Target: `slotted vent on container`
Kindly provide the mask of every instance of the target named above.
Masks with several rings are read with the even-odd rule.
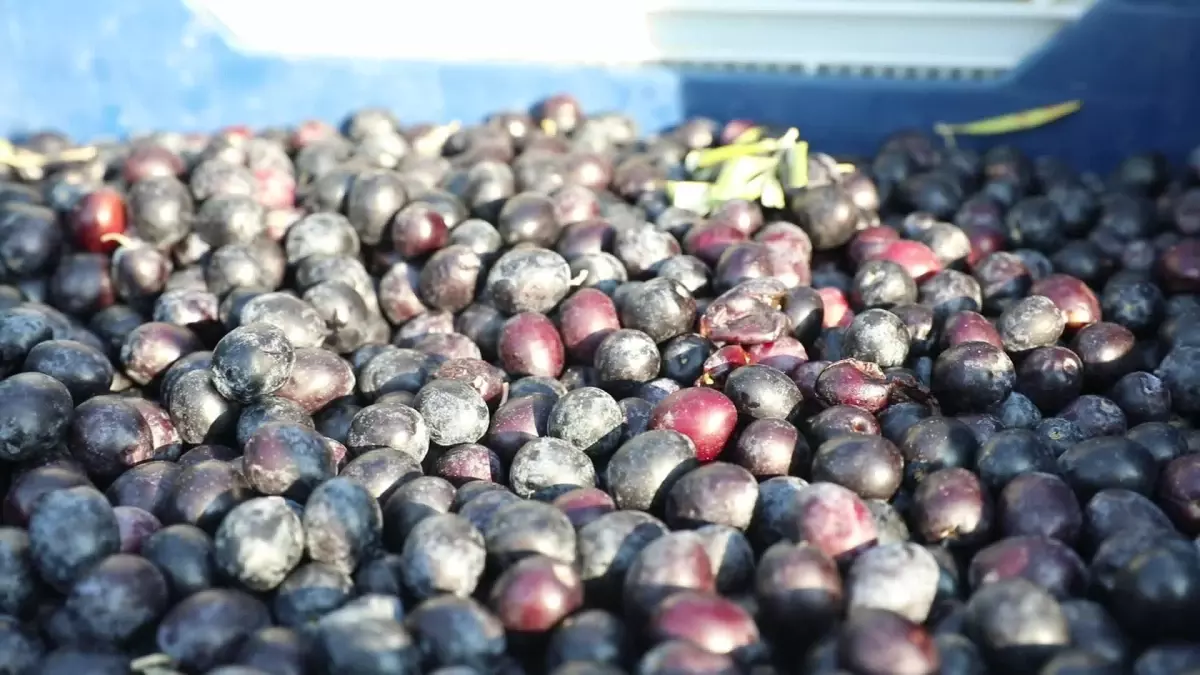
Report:
[[[842,76],[876,78],[969,80],[993,78],[1010,70],[1088,10],[1091,0],[658,0],[647,13],[649,40],[659,52],[656,61],[690,69],[703,68],[796,72],[818,76]]]
[[[966,80],[989,78],[1010,70],[1088,10],[1095,0],[609,0],[599,3],[523,0],[495,3],[459,0],[423,3],[340,0],[338,12],[295,12],[291,0],[187,0],[190,6],[233,45],[243,51],[300,56],[409,59],[448,62],[486,62],[619,65],[664,64],[690,69],[745,70],[875,78],[925,78]]]

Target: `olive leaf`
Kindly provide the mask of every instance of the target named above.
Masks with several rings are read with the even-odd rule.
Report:
[[[934,125],[934,132],[943,138],[948,147],[955,147],[955,135],[977,136],[986,136],[1007,134],[1037,128],[1054,122],[1073,114],[1081,109],[1083,102],[1078,99],[959,124],[938,123]]]
[[[712,189],[712,183],[697,181],[669,181],[666,187],[668,196],[673,206],[692,211],[701,215],[706,215],[709,211],[709,206],[711,202],[710,196]]]
[[[767,177],[763,185],[759,199],[763,207],[774,209],[783,209],[786,205],[786,199],[783,187],[779,179],[772,175]]]
[[[734,139],[732,144],[736,145],[754,143],[760,141],[765,135],[767,131],[765,127],[759,126],[753,126],[746,129]]]
[[[717,180],[712,187],[710,198],[711,202],[719,203],[735,199],[744,199],[757,200],[761,192],[761,182],[755,183],[765,174],[773,173],[778,163],[778,157],[743,156],[725,163]]]
[[[772,153],[778,149],[779,140],[768,138],[751,143],[734,144],[690,151],[685,158],[685,169],[693,172],[697,170],[717,166],[739,158],[760,156]]]
[[[783,208],[785,204],[785,188],[803,187],[807,182],[808,143],[799,140],[799,131],[792,127],[778,138],[762,138],[765,127],[751,127],[729,145],[693,151],[684,159],[691,181],[675,181],[668,184],[668,195],[673,205],[705,215],[721,203],[736,199],[759,201],[765,208]]]

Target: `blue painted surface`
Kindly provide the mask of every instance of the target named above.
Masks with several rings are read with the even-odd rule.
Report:
[[[1004,79],[987,82],[922,81],[676,70],[666,67],[615,69],[566,66],[469,65],[338,59],[289,59],[240,53],[229,46],[219,32],[196,18],[180,0],[0,0],[0,133],[13,134],[54,127],[84,139],[153,129],[208,130],[235,123],[258,125],[287,124],[314,117],[337,121],[350,109],[367,105],[388,106],[405,121],[475,120],[499,108],[524,108],[554,92],[572,92],[590,109],[626,110],[648,130],[668,126],[691,114],[726,119],[741,117],[800,126],[816,146],[836,152],[871,153],[887,133],[905,127],[930,128],[936,121],[962,121],[1082,97],[1084,111],[1053,126],[1005,138],[1032,150],[1055,154],[1095,169],[1106,169],[1127,153],[1155,148],[1178,161],[1200,141],[1200,0],[1099,0],[1094,9]],[[446,31],[448,48],[453,48],[453,26],[433,28]],[[298,2],[294,11],[316,11]],[[412,28],[397,28],[396,40]]]

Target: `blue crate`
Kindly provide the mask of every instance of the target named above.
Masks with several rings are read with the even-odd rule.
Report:
[[[1084,166],[1104,171],[1129,152],[1158,149],[1177,162],[1200,143],[1200,0],[1103,0],[1009,74],[991,81],[916,80],[758,72],[726,72],[658,66],[618,68],[379,61],[328,58],[296,59],[240,53],[215,31],[200,29],[183,0],[0,0],[0,131],[10,135],[52,127],[84,139],[153,129],[208,130],[230,124],[275,125],[316,117],[336,122],[349,109],[366,105],[387,106],[404,121],[474,120],[500,108],[523,108],[552,93],[572,92],[590,109],[625,110],[648,130],[669,126],[688,116],[703,115],[722,120],[745,117],[782,125],[798,125],[816,146],[837,153],[870,154],[890,131],[905,127],[931,128],[936,121],[965,121],[1076,98],[1084,100],[1084,110],[1059,124],[1005,138],[1032,151],[1057,155]],[[442,29],[452,45],[453,26]]]

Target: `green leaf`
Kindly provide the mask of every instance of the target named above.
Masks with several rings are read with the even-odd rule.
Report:
[[[696,170],[690,173],[691,181],[711,183],[716,181],[720,173],[722,165],[714,166]]]
[[[707,182],[691,181],[668,181],[667,186],[667,192],[673,206],[689,210],[705,216],[709,211],[710,197],[713,185]]]
[[[760,141],[766,133],[767,129],[761,126],[753,126],[748,128],[733,140],[734,145],[753,143]]]
[[[785,182],[788,189],[795,189],[806,187],[809,181],[808,170],[808,142],[800,141],[788,152],[784,165],[786,169],[786,177]]]
[[[750,143],[729,145],[692,151],[685,158],[685,167],[690,171],[716,166],[740,158],[768,154],[778,150],[778,140],[769,138]]]
[[[779,151],[785,152],[793,148],[799,141],[800,139],[799,130],[793,127],[788,129],[780,138],[778,142]]]
[[[756,189],[753,182],[764,174],[769,174],[775,169],[778,160],[774,157],[744,156],[726,162],[723,166],[720,174],[711,191],[710,200],[720,203],[734,199],[745,199],[747,193]],[[755,192],[752,199],[756,199],[759,193]]]
[[[761,197],[768,181],[771,180],[771,174],[767,172],[758,175],[747,182],[736,198],[751,201],[758,201]]]
[[[768,175],[763,185],[761,192],[760,199],[762,206],[773,209],[783,209],[786,205],[786,200],[784,191],[779,179],[772,175]]]

